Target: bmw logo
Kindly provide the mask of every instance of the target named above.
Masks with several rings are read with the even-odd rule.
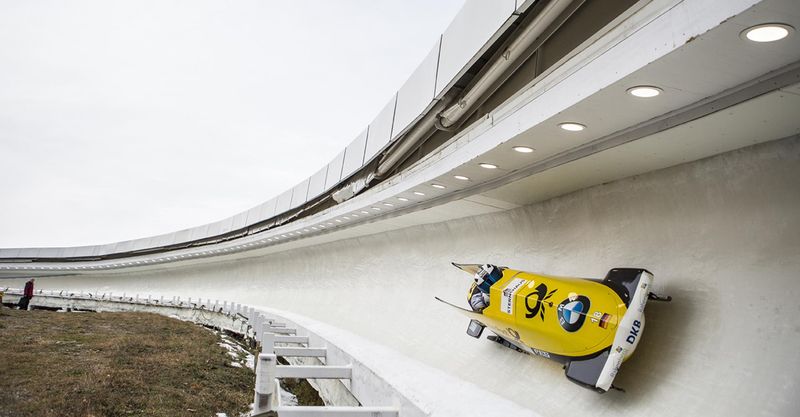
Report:
[[[565,330],[569,332],[574,332],[581,328],[586,318],[586,315],[590,308],[590,300],[585,296],[580,295],[576,297],[566,299],[559,304],[557,309],[557,313],[560,325]]]

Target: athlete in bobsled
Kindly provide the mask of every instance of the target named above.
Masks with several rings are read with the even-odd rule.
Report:
[[[477,312],[481,312],[490,304],[490,290],[491,286],[502,278],[502,268],[488,264],[483,264],[474,275],[474,281],[470,289],[469,294],[468,301],[473,311]]]

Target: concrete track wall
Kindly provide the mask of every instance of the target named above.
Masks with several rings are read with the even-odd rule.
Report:
[[[790,138],[732,152],[712,158],[610,183],[511,211],[388,232],[254,259],[145,274],[38,280],[45,287],[156,293],[222,298],[287,310],[347,329],[550,416],[599,415],[800,415],[800,321],[800,169],[800,138]],[[463,304],[469,277],[451,267],[448,262],[491,262],[527,270],[575,276],[602,277],[612,266],[643,266],[655,273],[656,289],[675,298],[672,303],[648,305],[645,334],[634,357],[624,365],[615,383],[628,391],[598,395],[567,382],[558,364],[517,353],[484,340],[477,341],[463,334],[468,321],[433,299],[434,294]]]

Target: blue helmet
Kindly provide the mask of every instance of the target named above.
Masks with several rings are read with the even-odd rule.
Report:
[[[483,264],[475,275],[475,281],[481,292],[488,293],[491,286],[502,278],[502,270],[496,266],[488,264]]]

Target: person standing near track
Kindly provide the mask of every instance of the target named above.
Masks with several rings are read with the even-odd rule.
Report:
[[[35,279],[31,278],[25,285],[23,295],[20,299],[18,305],[20,310],[28,310],[29,303],[33,296],[34,290],[34,283]]]

